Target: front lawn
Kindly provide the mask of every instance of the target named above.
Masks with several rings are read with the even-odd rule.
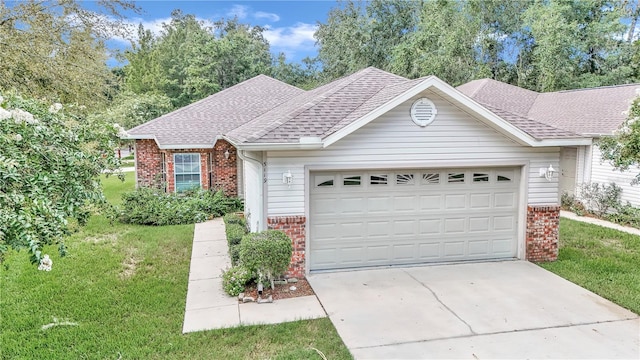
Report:
[[[253,326],[185,334],[181,333],[186,297],[189,263],[194,225],[152,227],[111,223],[103,216],[93,216],[86,227],[66,240],[69,256],[60,259],[54,246],[44,249],[54,259],[52,272],[38,271],[36,266],[29,264],[27,252],[9,252],[0,271],[0,359],[218,359],[277,358],[282,359],[321,358],[312,347],[320,350],[330,359],[352,358],[328,319],[310,320],[270,326]],[[124,184],[111,177],[103,182],[108,201],[118,203],[120,193],[133,189],[133,173],[126,173],[127,180]]]
[[[634,312],[640,314],[640,237],[635,235],[563,218],[560,224],[560,248],[558,262],[540,264],[544,268]]]

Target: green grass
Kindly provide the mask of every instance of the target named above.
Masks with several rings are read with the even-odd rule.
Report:
[[[135,174],[131,172],[124,173],[125,178],[125,182],[121,181],[117,176],[110,175],[112,176],[101,175],[101,180],[103,187],[103,191],[106,198],[110,203],[115,204],[121,204],[122,200],[120,195],[125,192],[132,191],[135,187]]]
[[[640,237],[610,229],[567,219],[561,219],[559,259],[555,262],[541,264],[542,267],[636,313],[640,314]]]
[[[313,348],[319,349],[330,359],[347,359],[351,356],[328,319],[301,321],[276,325],[252,326],[185,334],[181,333],[186,297],[189,263],[194,225],[151,227],[110,223],[104,216],[93,216],[85,228],[65,240],[70,255],[60,259],[54,246],[44,249],[54,261],[52,272],[39,271],[29,263],[27,252],[10,251],[0,271],[0,359],[242,359],[247,358],[320,359]],[[103,181],[108,200],[117,204],[121,192],[133,189],[133,175],[129,174],[124,184],[112,177]],[[54,318],[61,322],[74,322],[77,326],[56,326],[43,331],[42,326],[54,322]]]

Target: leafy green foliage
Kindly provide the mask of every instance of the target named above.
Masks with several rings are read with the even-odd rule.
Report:
[[[628,170],[634,166],[640,166],[640,96],[633,101],[628,112],[627,120],[622,124],[620,128],[614,136],[603,138],[598,144],[602,152],[602,158],[610,161],[615,168],[621,170]],[[640,173],[637,173],[634,183],[640,183]]]
[[[605,215],[609,210],[617,208],[620,203],[620,198],[622,190],[618,185],[613,182],[609,184],[591,183],[583,184],[580,188],[580,197],[587,209],[594,212],[597,215],[601,217]]]
[[[15,96],[10,96],[4,100],[0,100],[0,247],[29,248],[33,262],[39,262],[43,245],[56,243],[60,244],[60,252],[64,253],[64,244],[60,241],[69,231],[69,219],[83,225],[87,220],[92,206],[101,205],[104,200],[99,180],[100,173],[105,169],[116,170],[119,161],[112,154],[118,140],[117,133],[119,129],[106,122],[89,123],[79,116],[73,114],[73,108],[65,108],[60,104],[48,104]]]
[[[232,265],[234,266],[238,264],[240,259],[240,248],[239,246],[242,239],[247,233],[247,229],[246,224],[244,220],[234,215],[235,217],[228,216],[234,214],[230,214],[225,217],[226,228],[225,230],[228,243],[229,253]],[[232,222],[228,222],[229,218]],[[240,222],[233,222],[238,221]]]
[[[223,216],[223,220],[226,225],[233,224],[239,224],[245,227],[246,227],[246,219],[235,213],[230,213]]]
[[[605,215],[606,220],[626,226],[629,226],[640,229],[640,208],[635,207],[629,203],[617,206],[615,212]]]
[[[240,244],[243,237],[247,232],[246,227],[240,224],[235,223],[231,223],[226,225],[226,234],[229,246],[234,246]]]
[[[242,292],[244,292],[245,286],[251,281],[255,279],[255,276],[246,267],[242,266],[235,266],[223,271],[223,277],[222,275],[223,283],[223,288],[226,293],[231,296],[238,296]]]
[[[84,8],[80,1],[72,0],[60,0],[46,1],[26,0],[13,2],[0,2],[0,53],[2,57],[0,64],[0,89],[17,91],[23,95],[66,103],[76,103],[92,108],[98,107],[104,104],[113,90],[114,77],[106,64],[107,54],[104,41],[115,35],[127,37],[126,27],[121,20],[121,13],[130,10],[137,10],[133,2],[125,0],[100,0],[90,11]]]
[[[141,26],[139,30],[139,39],[132,51],[126,52],[125,56],[130,63],[124,67],[126,89],[138,94],[161,94],[171,99],[172,105],[177,108],[191,103],[257,75],[270,72],[272,62],[269,45],[263,35],[263,29],[239,23],[236,19],[217,21],[212,28],[198,20],[192,15],[186,15],[177,10],[172,13],[171,22],[163,24],[163,33],[156,38]]]
[[[134,191],[122,195],[122,207],[118,212],[118,219],[125,223],[145,225],[168,225],[196,223],[205,221],[215,216],[220,216],[226,213],[239,210],[242,206],[241,201],[236,198],[227,198],[221,191],[215,192],[204,190],[198,190],[181,194],[168,193],[152,188],[140,188]]]
[[[284,232],[277,230],[268,230],[257,233],[251,233],[244,236],[240,244],[240,260],[241,264],[260,276],[270,280],[285,273],[290,262],[293,250],[291,240]]]
[[[118,124],[126,129],[130,129],[136,126],[156,118],[173,110],[171,99],[164,95],[160,95],[151,93],[141,94],[136,94],[128,90],[117,95],[114,100],[108,108],[92,116],[100,119],[107,120]]]
[[[486,1],[480,0],[448,1],[444,0],[424,1],[379,0],[366,2],[346,0],[330,11],[327,21],[320,24],[315,34],[318,42],[323,81],[332,80],[368,66],[373,66],[411,78],[436,75],[454,86],[477,78],[488,77],[537,91],[550,91],[626,83],[640,80],[638,61],[640,46],[637,40],[634,46],[634,27],[640,15],[640,6],[637,2],[597,0],[537,1]]]

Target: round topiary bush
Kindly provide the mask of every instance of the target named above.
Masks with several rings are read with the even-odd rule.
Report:
[[[293,250],[290,238],[284,232],[277,230],[269,230],[257,233],[251,233],[244,236],[239,246],[240,258],[241,264],[250,270],[270,280],[285,273],[290,262]]]

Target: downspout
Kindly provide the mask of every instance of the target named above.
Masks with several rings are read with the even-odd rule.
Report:
[[[264,181],[264,167],[262,161],[257,159],[252,158],[247,155],[244,150],[238,150],[237,155],[244,161],[250,162],[258,165],[260,177],[260,183],[257,189],[258,193],[259,203],[258,209],[253,210],[257,212],[258,217],[256,230],[259,231],[260,229],[260,223],[263,219],[264,195],[263,183]],[[248,179],[244,177],[245,187]],[[246,189],[245,191],[245,200],[246,198]]]

